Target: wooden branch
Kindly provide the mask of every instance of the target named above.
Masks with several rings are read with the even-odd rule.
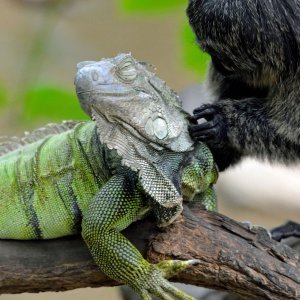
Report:
[[[153,262],[157,262],[163,259],[187,259],[196,258],[201,260],[201,264],[189,268],[173,280],[185,283],[233,292],[247,299],[300,299],[300,259],[296,252],[284,245],[271,240],[265,230],[261,228],[249,230],[238,223],[220,214],[208,212],[195,207],[185,207],[183,216],[178,219],[174,224],[163,229],[157,229],[151,220],[146,220],[133,224],[124,234]],[[13,293],[67,290],[82,287],[88,287],[111,286],[117,283],[103,275],[94,264],[90,255],[82,240],[78,237],[45,241],[0,241],[0,294],[7,293]]]

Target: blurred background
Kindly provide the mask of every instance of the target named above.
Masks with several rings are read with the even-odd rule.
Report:
[[[182,95],[185,108],[190,111],[201,104],[201,83],[205,77],[209,58],[198,49],[185,15],[186,0],[39,0],[0,0],[0,135],[21,135],[26,130],[30,130],[49,122],[57,122],[68,119],[83,119],[87,118],[80,108],[74,91],[73,80],[77,62],[85,60],[99,60],[104,57],[112,57],[121,52],[130,52],[138,59],[150,62],[156,66],[158,75],[165,80],[171,87]],[[300,222],[300,166],[285,167],[281,166],[273,166],[247,158],[234,168],[221,174],[217,187],[220,212],[240,221],[246,220],[270,228],[291,219]],[[61,293],[52,293],[13,295],[1,295],[0,300],[27,299],[82,299],[86,297],[90,299],[121,299],[118,288],[102,288],[100,289],[84,289]]]

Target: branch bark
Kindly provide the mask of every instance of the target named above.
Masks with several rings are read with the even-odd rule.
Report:
[[[157,229],[150,219],[144,220],[129,227],[124,233],[150,261],[155,262],[165,259],[187,259],[196,258],[202,260],[199,265],[191,267],[171,280],[195,285],[228,291],[239,295],[246,299],[300,299],[300,259],[296,252],[284,245],[271,240],[263,228],[247,229],[239,223],[220,214],[208,212],[192,206],[185,207],[183,215],[173,224],[163,229]],[[81,287],[113,286],[118,284],[101,273],[95,264],[82,240],[78,237],[44,241],[14,241],[4,240],[0,241],[0,294],[13,293],[69,290]]]

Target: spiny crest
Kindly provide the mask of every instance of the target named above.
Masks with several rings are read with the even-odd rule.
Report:
[[[166,82],[157,76],[156,72],[157,68],[153,64],[143,61],[136,61],[141,67],[142,65],[142,69],[146,74],[150,81],[157,89],[159,93],[163,98],[165,100],[171,105],[175,105],[177,107],[181,108],[182,106],[182,102],[178,94],[166,84]],[[154,71],[153,73],[150,69],[151,69],[155,70]]]
[[[166,84],[166,82],[159,78],[156,73],[152,73],[148,71],[152,76],[149,77],[152,84],[154,85],[161,96],[166,102],[173,106],[175,106],[179,108],[182,108],[182,102],[178,94]]]
[[[0,136],[0,156],[15,150],[29,144],[33,143],[42,139],[50,135],[61,133],[74,128],[77,124],[83,121],[76,121],[68,120],[61,123],[52,123],[48,124],[44,127],[39,128],[31,132],[25,132],[25,135],[23,137],[9,136]]]

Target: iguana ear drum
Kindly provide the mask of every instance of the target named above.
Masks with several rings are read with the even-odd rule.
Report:
[[[163,118],[159,117],[157,117],[157,118],[153,120],[150,118],[147,122],[145,126],[145,128],[146,132],[150,135],[156,136],[159,140],[162,140],[167,137],[168,133],[168,127],[167,123]]]

